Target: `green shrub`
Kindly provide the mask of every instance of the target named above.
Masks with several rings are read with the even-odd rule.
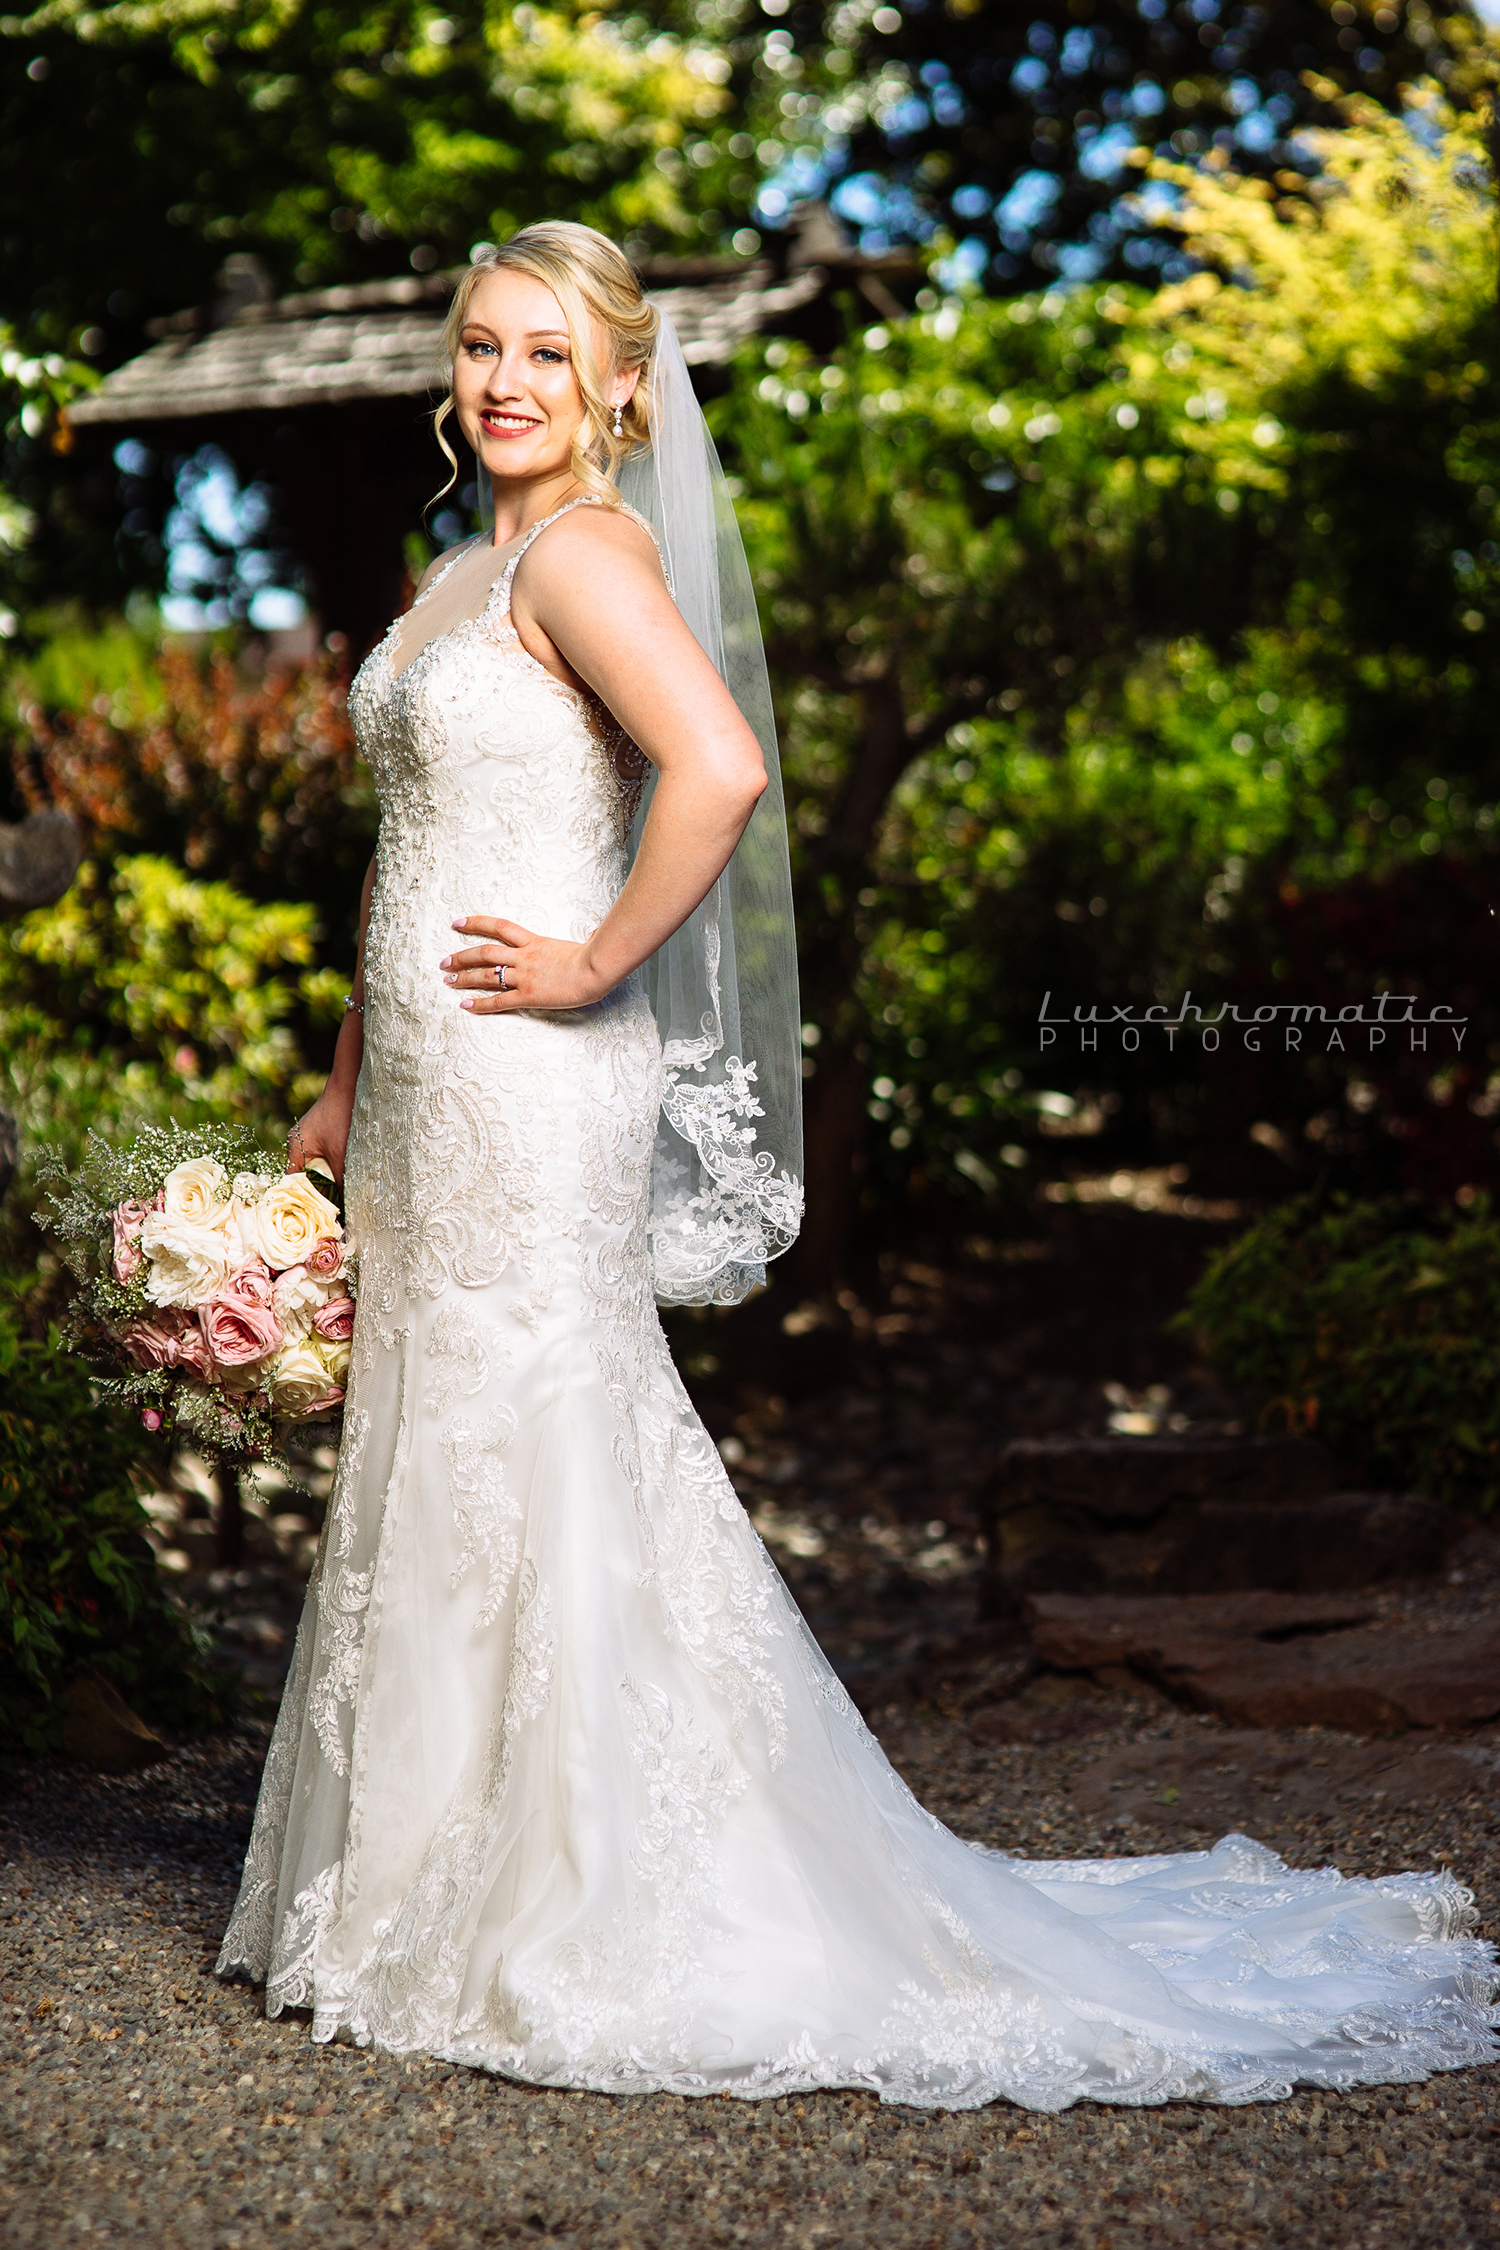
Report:
[[[1270,1212],[1212,1260],[1176,1324],[1195,1333],[1226,1380],[1257,1409],[1261,1427],[1317,1434],[1346,1469],[1374,1487],[1415,1490],[1467,1510],[1488,1514],[1500,1497],[1500,1222],[1481,1196],[1466,1213],[1424,1217],[1403,1201],[1355,1202],[1304,1196]]]
[[[324,1084],[303,1041],[336,1032],[349,979],[312,963],[317,933],[314,909],[305,902],[256,903],[222,882],[197,882],[163,859],[143,854],[109,863],[86,862],[65,898],[0,930],[0,1103],[20,1120],[22,1169],[0,1215],[0,1267],[18,1279],[35,1269],[40,1246],[30,1222],[35,1200],[32,1152],[45,1142],[80,1160],[90,1128],[121,1144],[146,1124],[248,1123],[271,1143]],[[36,1330],[57,1302],[46,1287],[26,1323]]]
[[[62,1691],[84,1669],[109,1681],[145,1721],[191,1732],[224,1719],[232,1691],[207,1661],[206,1644],[161,1581],[144,1534],[147,1522],[132,1482],[145,1450],[135,1421],[95,1400],[86,1364],[69,1353],[55,1332],[43,1343],[24,1340],[0,1310],[0,1757],[21,1748],[34,1754],[58,1745]]]

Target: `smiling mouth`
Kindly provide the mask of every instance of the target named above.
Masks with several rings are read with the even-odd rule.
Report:
[[[480,419],[483,426],[496,435],[524,434],[541,426],[539,419],[491,412],[481,413]]]

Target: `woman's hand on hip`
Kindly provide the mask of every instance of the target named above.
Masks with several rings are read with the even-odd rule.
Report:
[[[471,916],[452,925],[462,935],[478,941],[442,960],[445,982],[461,992],[461,1006],[475,1013],[488,1014],[533,1010],[554,1011],[579,1008],[597,1003],[610,988],[591,961],[589,944],[540,936],[505,918]]]

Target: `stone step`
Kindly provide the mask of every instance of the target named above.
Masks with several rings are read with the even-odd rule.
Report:
[[[1161,1573],[1162,1590],[1175,1593],[1211,1593],[1258,1588],[1313,1594],[1419,1578],[1437,1573],[1465,1527],[1463,1519],[1441,1504],[1417,1495],[1340,1491],[1294,1505],[1205,1501],[1180,1547]]]
[[[1130,1593],[1221,1591],[1259,1587],[1314,1593],[1422,1576],[1437,1570],[1463,1525],[1450,1511],[1417,1495],[1341,1491],[1333,1457],[1314,1440],[1287,1437],[1168,1437],[1023,1440],[1007,1445],[977,1502],[988,1549],[981,1589],[982,1615],[1013,1618],[1029,1594],[1048,1592]]]

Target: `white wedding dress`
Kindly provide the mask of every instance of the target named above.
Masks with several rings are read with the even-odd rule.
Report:
[[[1495,2056],[1493,1949],[1474,1938],[1470,1895],[1442,1873],[1367,1881],[1296,1871],[1243,1835],[1198,1854],[1066,1863],[1020,1861],[960,1841],[915,1801],[853,1709],[750,1525],[672,1365],[653,1304],[646,1240],[647,1181],[665,1073],[655,1023],[638,979],[577,1014],[477,1016],[461,1010],[438,972],[459,915],[500,912],[549,934],[587,935],[619,891],[642,761],[599,706],[556,682],[522,647],[507,614],[513,555],[481,611],[420,644],[419,604],[362,667],[350,703],[383,807],[368,949],[366,1045],[348,1161],[349,1229],[359,1257],[354,1360],[338,1474],[219,1971],[265,1980],[267,2010],[310,2009],[313,2036],[435,2055],[548,2086],[759,2097],[841,2086],[930,2107],[1266,2099],[1294,2086],[1407,2081]]]

